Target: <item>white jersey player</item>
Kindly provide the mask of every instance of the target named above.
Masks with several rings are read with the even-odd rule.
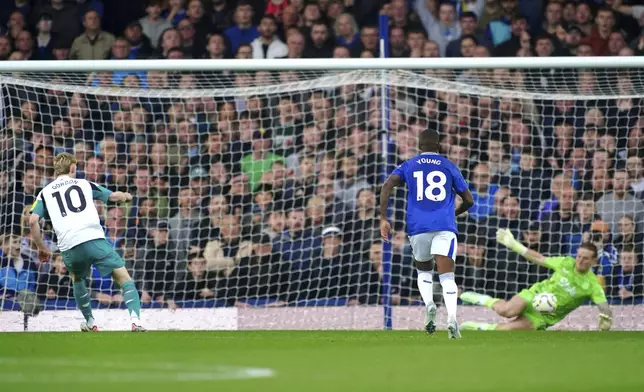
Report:
[[[41,218],[49,219],[56,234],[63,260],[72,277],[74,298],[86,321],[80,325],[82,331],[97,331],[91,307],[91,300],[86,281],[93,265],[103,277],[110,274],[121,288],[126,305],[130,314],[132,331],[138,332],[145,331],[140,322],[140,298],[135,286],[125,267],[125,263],[106,239],[94,200],[117,202],[131,201],[132,196],[125,192],[113,192],[101,186],[83,179],[76,179],[77,162],[73,154],[63,153],[54,157],[54,170],[57,178],[46,186],[41,191],[31,209],[30,226],[33,238],[39,250],[41,260],[50,258],[50,252],[43,241],[39,222]]]

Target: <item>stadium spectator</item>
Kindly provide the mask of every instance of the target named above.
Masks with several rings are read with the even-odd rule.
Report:
[[[289,50],[286,44],[276,35],[277,31],[277,22],[275,18],[269,15],[266,15],[262,17],[258,30],[261,35],[250,43],[253,50],[253,58],[258,59],[269,59],[286,57],[289,53]]]
[[[486,37],[481,31],[477,31],[477,14],[471,11],[461,12],[459,19],[459,25],[461,29],[461,37],[450,42],[448,44],[446,48],[445,57],[460,57],[461,53],[461,42],[464,36],[468,36],[473,37],[475,42],[481,45],[486,45]]]
[[[114,35],[108,32],[101,30],[101,23],[99,14],[95,11],[90,10],[83,15],[83,25],[85,29],[84,33],[74,39],[71,47],[70,58],[77,60],[101,60],[107,58],[115,39]]]
[[[320,237],[315,235],[312,231],[305,228],[305,211],[299,206],[295,206],[287,212],[286,230],[278,237],[273,242],[273,252],[277,252],[281,254],[282,260],[297,265],[306,261],[310,258],[313,253],[317,250],[321,243]]]
[[[457,256],[455,268],[455,275],[458,276],[459,281],[458,285],[459,289],[464,291],[469,290],[476,290],[480,291],[485,290],[487,269],[486,262],[488,251],[486,245],[486,240],[481,236],[469,236],[466,240],[464,253]]]
[[[490,20],[486,27],[486,34],[494,46],[499,45],[511,38],[512,34],[512,25],[513,17],[517,10],[517,0],[501,0],[500,3],[501,6],[495,18]]]
[[[597,11],[595,19],[595,26],[593,26],[586,41],[591,45],[594,56],[603,56],[610,55],[609,40],[611,33],[615,23],[615,18],[613,10],[607,7],[605,8],[601,8]]]
[[[618,263],[618,251],[610,242],[611,235],[610,230],[610,225],[601,219],[592,223],[590,231],[583,234],[582,240],[591,242],[598,248],[598,264],[595,268],[597,274],[606,277],[610,277],[612,268]]]
[[[172,23],[161,17],[163,1],[157,0],[152,0],[148,2],[145,10],[146,12],[146,16],[139,19],[139,22],[143,33],[150,41],[155,48],[159,40],[160,36],[166,29],[174,27]]]
[[[270,130],[261,129],[253,132],[252,137],[252,152],[242,158],[241,165],[242,172],[248,176],[251,191],[256,189],[262,177],[272,166],[274,162],[283,161],[283,157],[270,152],[270,148],[272,144],[272,134]]]
[[[4,297],[9,298],[15,297],[21,292],[26,291],[35,292],[37,288],[37,276],[38,266],[32,263],[21,254],[20,235],[8,234],[1,238],[0,248],[3,252],[0,255],[0,291]]]
[[[350,285],[350,298],[358,300],[349,303],[351,304],[374,305],[381,304],[382,293],[381,286],[383,270],[382,266],[383,260],[382,244],[381,240],[377,239],[369,245],[366,260],[359,263],[354,263],[353,270],[351,274],[352,279]],[[401,262],[399,256],[394,255],[392,259],[392,277],[391,300],[393,305],[404,305],[412,302],[414,296],[411,285],[412,278],[411,267],[411,263]]]
[[[379,220],[376,209],[376,196],[374,191],[369,188],[364,188],[357,191],[357,199],[355,205],[355,212],[353,216],[347,217],[343,229],[345,233],[345,243],[350,244],[357,251],[361,250],[366,251],[366,247],[374,240],[378,238],[379,224]]]
[[[632,246],[626,246],[619,251],[619,264],[614,266],[607,287],[607,296],[616,298],[619,303],[633,303],[634,300],[641,300],[644,295],[644,266],[640,258],[642,254],[638,254]]]
[[[56,37],[52,34],[52,16],[49,14],[42,14],[39,19],[37,25],[37,33],[34,48],[35,52],[34,55],[34,59],[45,60],[54,60],[53,52],[53,48],[55,44]]]
[[[628,172],[622,169],[614,171],[613,178],[613,191],[605,194],[597,201],[597,210],[603,220],[610,224],[612,232],[617,232],[617,227],[619,220],[623,214],[627,212],[632,214],[638,232],[643,232],[644,228],[644,202],[636,198],[629,193]]]
[[[42,269],[39,273],[37,291],[38,295],[43,299],[52,300],[68,300],[73,298],[72,291],[72,280],[63,261],[62,255],[58,254],[52,257],[53,261],[46,271]]]
[[[181,40],[180,47],[184,54],[185,58],[201,58],[204,52],[204,48],[197,45],[201,43],[196,40],[196,32],[195,27],[191,21],[187,19],[184,19],[177,24],[177,29],[179,32]]]
[[[321,21],[317,21],[312,24],[308,43],[305,47],[301,57],[308,58],[331,58],[333,54],[333,45],[330,41],[329,31],[327,25]]]
[[[201,217],[200,209],[196,208],[197,202],[197,196],[195,191],[191,188],[184,188],[179,191],[178,198],[178,211],[168,220],[169,234],[170,238],[174,243],[179,252],[179,257],[184,256],[184,252],[188,251],[191,230],[198,225]]]
[[[439,45],[441,57],[444,57],[448,45],[451,41],[460,39],[461,33],[461,27],[456,19],[457,17],[455,4],[448,2],[426,1],[419,1],[415,3],[415,10],[424,26],[430,39]]]
[[[64,0],[51,0],[51,5],[45,2],[34,10],[34,14],[42,18],[42,14],[51,16],[52,22],[51,29],[51,33],[61,40],[69,41],[70,42],[81,33],[81,6],[77,3],[71,3]]]
[[[493,214],[488,216],[481,221],[479,221],[479,227],[487,229],[486,238],[489,246],[494,246],[496,229],[500,227],[506,228],[518,237],[521,227],[523,227],[530,217],[525,214],[522,214],[520,203],[518,198],[510,194],[501,199],[499,209]]]
[[[256,236],[253,240],[250,253],[240,258],[239,262],[221,286],[222,293],[217,297],[226,298],[232,305],[245,306],[251,301],[271,306],[279,306],[285,304],[282,300],[283,274],[281,270],[280,255],[272,252],[272,245],[270,237],[265,234]]]
[[[5,234],[13,233],[20,234],[20,218],[25,207],[32,205],[34,201],[41,183],[42,172],[33,166],[25,166],[23,169],[23,174],[20,185],[10,191],[6,200],[12,201],[12,213],[6,214],[4,218],[5,222],[3,226],[7,230]]]
[[[618,220],[617,231],[613,237],[613,244],[618,250],[627,247],[633,247],[637,254],[640,255],[644,254],[644,233],[636,231],[636,226],[633,217],[630,215],[624,215]]]
[[[206,261],[206,267],[208,271],[216,272],[222,276],[228,276],[239,262],[240,258],[249,255],[252,249],[252,243],[249,241],[240,237],[241,231],[238,215],[225,215],[221,220],[219,230],[219,237],[207,242],[204,249],[203,254]]]
[[[149,239],[143,249],[139,251],[142,255],[141,259],[137,264],[142,265],[143,275],[143,287],[141,287],[141,302],[145,304],[152,301],[163,304],[171,294],[175,279],[175,273],[182,270],[179,263],[179,253],[173,246],[170,240],[168,231],[169,227],[168,222],[164,221],[150,222],[150,228],[148,232]]]
[[[184,7],[185,0],[169,0],[165,9],[161,12],[161,16],[167,21],[176,26],[178,23],[186,17],[186,11]]]
[[[360,35],[358,31],[358,26],[354,18],[351,14],[346,13],[341,15],[335,20],[334,31],[336,42],[339,45],[344,46],[350,49],[356,47],[360,42]]]
[[[489,166],[485,163],[480,163],[473,167],[471,180],[470,189],[474,198],[474,205],[469,211],[469,215],[476,221],[483,219],[489,216],[493,213],[495,194],[499,188],[494,184],[490,184],[491,175]]]
[[[124,36],[130,44],[130,57],[144,59],[150,57],[154,52],[154,47],[151,40],[147,36],[143,34],[141,23],[137,20],[130,23],[124,30]],[[158,41],[154,41],[154,45],[157,45]]]
[[[198,254],[192,254],[188,260],[187,267],[188,272],[182,280],[180,280],[174,285],[172,298],[168,298],[166,301],[169,309],[174,310],[180,305],[175,301],[194,301],[212,299],[215,295],[217,282],[218,280],[215,272],[206,271],[206,261],[202,255]]]
[[[260,35],[257,27],[252,24],[253,14],[252,6],[247,1],[239,1],[237,4],[234,14],[234,25],[225,30],[224,33],[230,42],[232,51],[236,53],[241,44],[249,44]]]

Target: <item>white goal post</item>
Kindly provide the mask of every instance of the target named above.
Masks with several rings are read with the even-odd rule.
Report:
[[[68,275],[56,249],[52,229],[46,228],[55,259],[40,264],[24,220],[39,188],[52,179],[51,156],[65,151],[77,155],[82,176],[109,188],[132,192],[135,200],[125,207],[102,204],[100,210],[108,239],[124,259],[143,297],[143,315],[154,329],[380,329],[383,325],[383,306],[393,305],[393,328],[418,328],[422,324],[422,301],[416,287],[416,272],[405,232],[405,191],[395,193],[390,209],[394,232],[390,252],[379,239],[377,197],[383,174],[418,153],[417,138],[422,129],[435,128],[441,133],[441,152],[458,165],[472,189],[477,204],[460,219],[456,266],[458,288],[506,298],[548,276],[548,272],[500,248],[493,239],[497,227],[507,227],[528,246],[549,255],[573,255],[582,241],[593,241],[602,249],[596,271],[615,310],[615,328],[625,330],[644,330],[644,199],[644,57],[519,57],[513,58],[284,59],[262,60],[129,60],[0,62],[0,330],[23,330],[26,321],[19,309],[43,309],[29,320],[30,330],[73,330],[80,315],[75,308]],[[117,329],[124,318],[122,299],[113,284],[94,270],[88,280],[99,320],[106,329]],[[594,329],[597,311],[585,305],[556,327],[564,329]],[[493,320],[498,318],[486,309],[461,306],[458,319]],[[435,301],[441,303],[438,280]]]

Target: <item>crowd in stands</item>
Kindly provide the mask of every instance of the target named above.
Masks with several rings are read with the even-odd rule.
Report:
[[[506,226],[528,247],[547,255],[574,254],[582,241],[592,241],[600,250],[596,269],[612,302],[639,303],[644,297],[644,123],[642,78],[637,70],[503,70],[425,71],[420,74],[459,83],[506,88],[497,97],[423,86],[391,87],[389,162],[381,157],[380,89],[363,84],[280,93],[278,89],[261,94],[193,98],[96,94],[91,88],[118,86],[126,91],[176,88],[196,90],[203,86],[248,87],[304,80],[307,76],[296,71],[195,73],[148,71],[86,74],[87,93],[65,91],[61,86],[79,81],[51,75],[51,88],[36,88],[9,82],[3,84],[0,142],[0,296],[9,299],[28,289],[43,300],[70,301],[70,278],[59,253],[49,263],[40,263],[25,220],[40,188],[53,179],[52,157],[61,152],[72,152],[79,161],[79,177],[135,196],[128,206],[100,205],[107,239],[125,259],[145,303],[160,306],[255,306],[314,305],[325,299],[339,299],[325,304],[380,304],[383,252],[378,226],[377,198],[383,165],[395,165],[418,154],[417,135],[429,126],[442,132],[441,152],[459,166],[470,186],[476,205],[458,220],[459,238],[456,275],[460,290],[475,290],[506,298],[549,275],[547,271],[496,245],[495,229]],[[72,0],[0,1],[0,60],[185,59],[360,58],[379,57],[378,14],[390,15],[390,57],[465,57],[636,56],[644,54],[644,7],[627,1],[487,0],[235,0]],[[392,286],[393,304],[413,304],[419,299],[410,247],[404,232],[404,190],[399,190],[393,205]],[[92,271],[91,287],[94,300],[105,306],[120,306],[123,299],[110,279]],[[556,97],[557,93],[577,94],[577,99]],[[47,239],[55,251],[55,239],[50,230]]]

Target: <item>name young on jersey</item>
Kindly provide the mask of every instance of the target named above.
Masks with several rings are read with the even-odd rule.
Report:
[[[439,159],[425,158],[424,157],[419,159],[416,162],[419,164],[428,164],[441,165],[442,162]]]

